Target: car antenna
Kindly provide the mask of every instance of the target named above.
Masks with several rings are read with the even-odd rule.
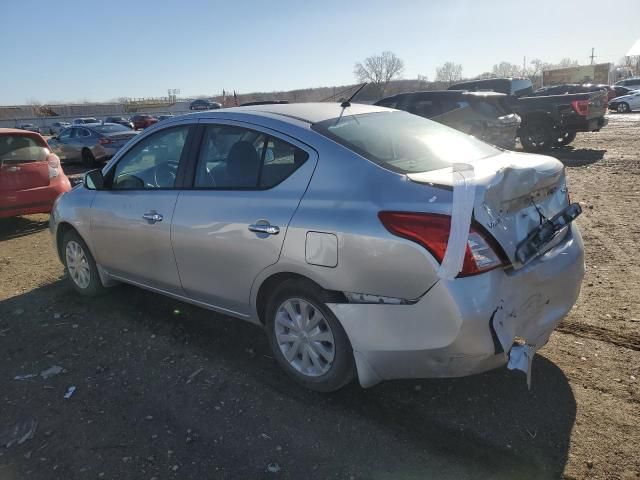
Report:
[[[341,106],[342,108],[346,108],[351,106],[351,100],[353,100],[358,93],[367,85],[367,82],[364,82],[347,100],[343,101],[342,100]]]

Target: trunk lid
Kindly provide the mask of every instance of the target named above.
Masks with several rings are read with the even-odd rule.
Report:
[[[126,143],[133,137],[137,136],[139,132],[133,131],[128,131],[124,132],[120,131],[118,132],[108,133],[104,133],[103,136],[108,139],[112,141],[112,146],[122,146]]]
[[[48,186],[50,182],[49,173],[49,165],[47,161],[49,150],[42,145],[44,141],[34,136],[21,134],[15,135],[0,135],[0,190],[5,192],[29,189]]]
[[[500,246],[515,269],[524,266],[516,258],[516,249],[532,230],[540,225],[542,216],[549,219],[569,205],[563,164],[554,158],[540,155],[505,152],[498,155],[469,163],[474,169],[475,196],[474,201],[473,218],[480,223]],[[453,187],[452,167],[428,172],[407,174],[411,180],[418,183]],[[566,228],[547,247],[565,236]]]

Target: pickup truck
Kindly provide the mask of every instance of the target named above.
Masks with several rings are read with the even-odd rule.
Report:
[[[492,91],[507,94],[507,103],[521,118],[521,125],[518,131],[520,141],[525,151],[536,152],[559,146],[569,145],[575,138],[577,132],[598,131],[608,123],[605,115],[607,108],[607,93],[603,90],[583,93],[541,96],[532,96],[533,86],[529,79],[512,79],[502,78],[461,82],[450,86],[449,90]]]

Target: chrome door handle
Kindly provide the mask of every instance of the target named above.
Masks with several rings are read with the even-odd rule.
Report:
[[[146,213],[142,215],[143,218],[153,224],[154,223],[159,222],[163,220],[163,216],[154,211],[152,211]]]
[[[259,233],[263,233],[271,235],[277,235],[280,231],[279,227],[268,224],[253,224],[249,225],[248,229],[253,232]]]

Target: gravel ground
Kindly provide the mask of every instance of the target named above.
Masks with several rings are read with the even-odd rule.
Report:
[[[277,367],[260,328],[128,286],[117,287],[96,301],[78,297],[68,285],[50,244],[45,214],[0,221],[0,446],[0,480],[31,478],[43,479],[288,478],[298,479],[553,478],[640,479],[640,391],[640,262],[637,251],[640,229],[633,216],[640,198],[640,114],[610,116],[610,124],[601,133],[579,134],[573,146],[552,152],[567,165],[572,199],[583,203],[584,213],[578,220],[586,246],[587,274],[579,302],[535,359],[531,392],[527,391],[523,375],[503,369],[463,379],[387,382],[365,391],[354,384],[332,395],[315,394],[294,386]]]

